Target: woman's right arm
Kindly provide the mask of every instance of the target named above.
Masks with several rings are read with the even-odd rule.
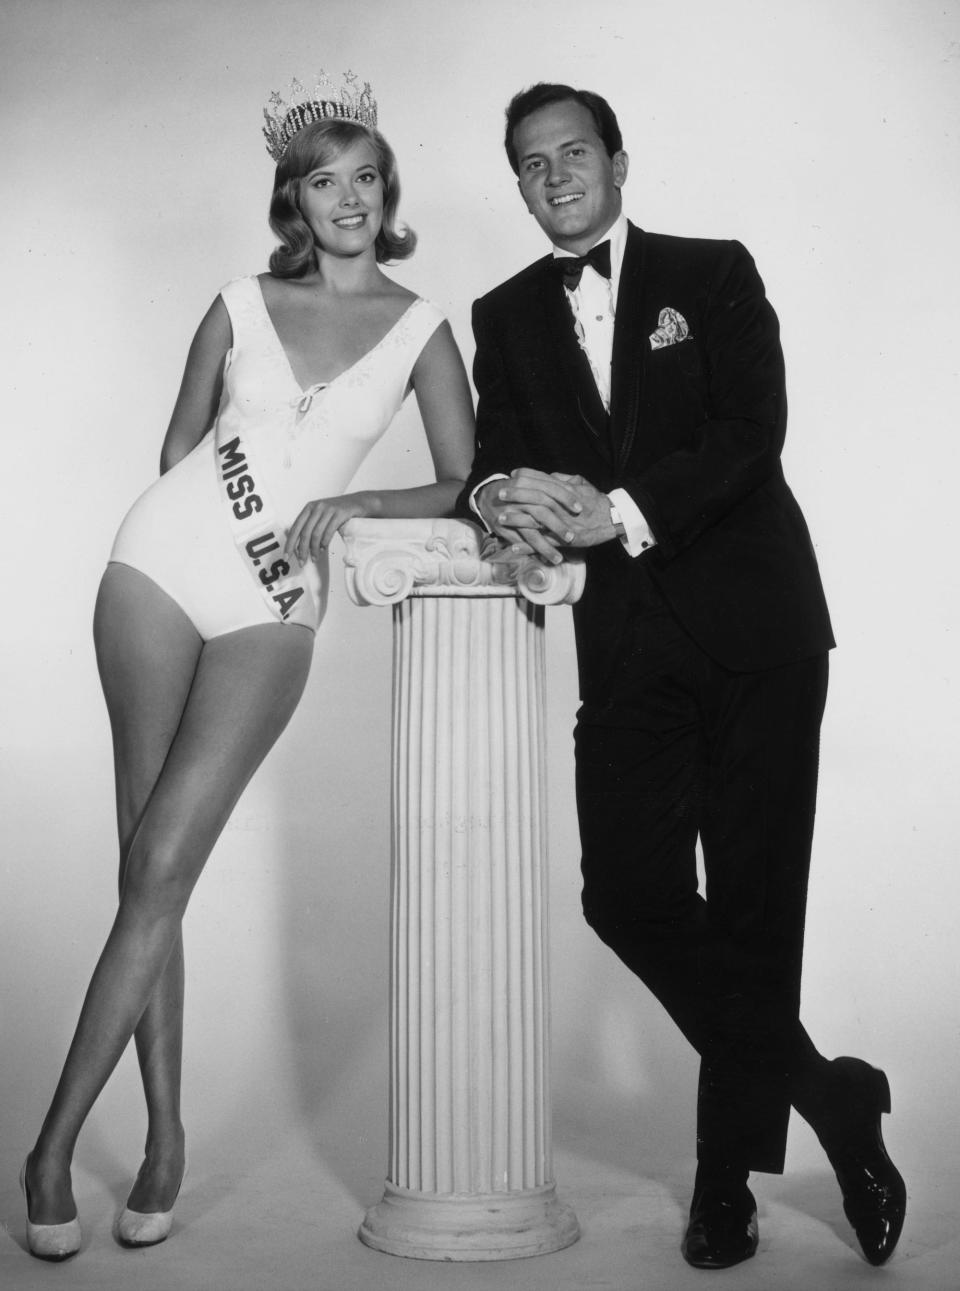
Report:
[[[201,322],[191,344],[179,393],[161,450],[160,469],[162,475],[189,453],[203,437],[213,423],[220,400],[224,358],[232,343],[232,331],[229,316],[222,299],[218,296]]]

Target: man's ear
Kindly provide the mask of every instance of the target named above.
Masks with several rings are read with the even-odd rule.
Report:
[[[625,151],[621,150],[612,155],[611,159],[612,163],[615,187],[618,189],[622,188],[626,180],[629,166],[629,159],[628,155]]]
[[[528,203],[524,197],[522,187],[518,178],[517,183],[517,189],[520,194],[528,213],[532,213],[531,209]]]

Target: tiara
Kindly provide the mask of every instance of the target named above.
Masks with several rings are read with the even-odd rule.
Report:
[[[274,161],[279,164],[291,138],[307,125],[330,118],[353,120],[369,128],[377,128],[377,106],[368,81],[360,89],[357,75],[351,71],[344,73],[339,89],[326,73],[321,70],[312,91],[306,90],[301,82],[295,78],[291,83],[289,98],[285,100],[277,90],[270,94],[268,105],[264,109],[265,125],[263,129],[267,150]]]

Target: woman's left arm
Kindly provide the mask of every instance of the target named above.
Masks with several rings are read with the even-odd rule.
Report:
[[[286,551],[296,550],[298,558],[317,557],[347,520],[358,517],[408,518],[450,515],[468,474],[473,457],[475,420],[470,389],[464,365],[449,325],[446,321],[437,328],[417,359],[411,378],[436,473],[436,483],[404,489],[368,490],[312,502],[305,506],[288,532]]]

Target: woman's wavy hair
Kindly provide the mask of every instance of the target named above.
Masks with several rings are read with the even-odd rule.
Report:
[[[359,141],[367,141],[374,150],[377,169],[384,186],[383,223],[375,241],[376,261],[380,263],[403,260],[413,254],[417,239],[412,229],[405,227],[402,233],[397,230],[396,219],[400,196],[400,185],[395,155],[380,132],[350,120],[329,118],[309,124],[292,137],[276,169],[269,213],[269,225],[282,242],[269,258],[270,273],[282,278],[300,278],[316,268],[316,250],[314,236],[301,213],[298,199],[301,179]]]

